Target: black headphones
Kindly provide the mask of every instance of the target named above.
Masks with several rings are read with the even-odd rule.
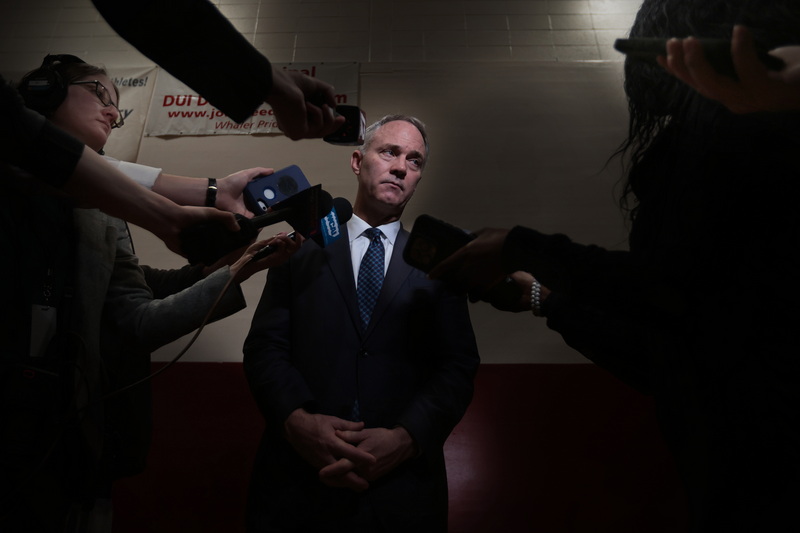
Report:
[[[64,78],[59,67],[66,64],[85,63],[83,60],[73,55],[64,54],[46,56],[41,66],[23,77],[19,84],[18,89],[25,102],[26,106],[46,116],[52,114],[66,98],[69,85],[69,81]]]

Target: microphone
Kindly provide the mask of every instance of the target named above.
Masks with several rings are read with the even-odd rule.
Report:
[[[353,211],[352,206],[348,200],[341,197],[333,198],[333,207],[329,213],[320,221],[320,232],[316,235],[311,237],[322,247],[327,246],[341,237],[340,225],[345,223],[352,217]]]
[[[181,246],[190,264],[203,263],[209,266],[228,253],[249,244],[257,237],[259,229],[279,222],[288,222],[295,230],[307,238],[312,238],[320,232],[320,219],[330,212],[333,203],[330,194],[323,190],[320,184],[303,190],[272,206],[270,211],[262,215],[249,219],[240,215],[235,215],[240,228],[238,232],[230,232],[220,222],[207,222],[186,229],[180,234]]]
[[[348,200],[341,197],[337,197],[332,200],[333,207],[329,213],[320,221],[320,231],[310,237],[320,246],[324,247],[339,239],[342,235],[340,225],[345,223],[351,218],[353,213],[352,206]],[[256,261],[264,258],[273,253],[277,249],[269,244],[256,253],[251,259],[251,261]],[[294,234],[290,234],[290,237],[294,238]]]
[[[239,222],[242,228],[249,227],[246,231],[253,232],[258,229],[280,222],[286,221],[299,233],[308,238],[320,231],[320,219],[332,210],[333,202],[330,194],[323,190],[319,184],[305,189],[273,205],[268,212],[250,219],[244,218]]]

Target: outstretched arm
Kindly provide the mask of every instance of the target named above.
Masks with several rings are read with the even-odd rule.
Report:
[[[258,177],[272,174],[275,169],[263,167],[255,167],[236,172],[216,180],[216,197],[212,207],[250,217],[254,215],[244,203],[244,190],[248,183]],[[206,205],[209,183],[207,179],[161,173],[156,180],[153,186],[153,190],[181,205],[201,206]]]
[[[266,101],[272,106],[280,128],[292,139],[322,137],[335,131],[343,124],[344,118],[334,118],[333,109],[335,105],[333,87],[323,82],[298,73],[288,73],[271,65],[268,59],[254,48],[218,10],[214,5],[205,0],[140,0],[123,4],[115,0],[93,0],[94,5],[113,29],[142,53],[204,97],[214,106],[239,123],[248,119],[256,108]],[[174,20],[188,21],[178,28]]]
[[[112,166],[91,149],[85,148],[72,175],[62,188],[66,192],[79,199],[83,204],[96,207],[112,215],[133,223],[150,231],[164,241],[168,248],[177,253],[181,253],[179,236],[182,229],[211,220],[222,222],[230,231],[238,231],[239,227],[233,214],[211,208],[197,207],[182,207],[168,199],[137,184]]]

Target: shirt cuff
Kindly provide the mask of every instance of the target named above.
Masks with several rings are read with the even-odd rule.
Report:
[[[161,173],[163,169],[119,160],[106,156],[104,156],[108,162],[119,169],[124,174],[139,184],[149,189],[152,189],[156,180]]]

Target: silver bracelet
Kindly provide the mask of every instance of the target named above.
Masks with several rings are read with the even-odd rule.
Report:
[[[541,285],[538,281],[534,279],[531,286],[531,310],[534,316],[540,317],[543,316],[541,302]]]

